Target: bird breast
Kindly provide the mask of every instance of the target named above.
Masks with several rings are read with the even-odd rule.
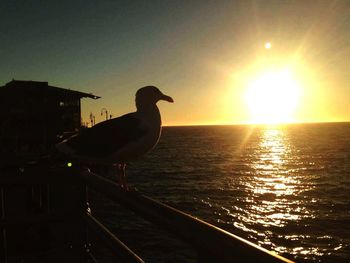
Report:
[[[161,131],[161,118],[158,110],[152,114],[146,114],[142,116],[138,116],[141,121],[140,128],[146,131],[146,134],[137,140],[134,141],[122,148],[113,155],[113,159],[117,162],[127,162],[136,159],[149,151],[154,148],[158,141],[160,137]]]

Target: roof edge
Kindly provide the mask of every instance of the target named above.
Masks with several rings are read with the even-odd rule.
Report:
[[[6,83],[3,87],[12,87],[25,86],[39,88],[37,87],[42,87],[50,89],[54,89],[59,92],[66,93],[70,93],[70,94],[78,96],[82,98],[85,97],[95,99],[95,100],[101,98],[100,96],[95,95],[91,93],[87,93],[79,91],[68,89],[52,86],[47,83],[49,82],[42,81],[22,80],[16,80],[12,79],[10,82]]]

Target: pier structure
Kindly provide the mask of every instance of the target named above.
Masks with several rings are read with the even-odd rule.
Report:
[[[141,257],[136,254],[103,224],[96,218],[88,205],[89,197],[87,189],[93,189],[104,195],[111,200],[134,212],[136,216],[140,217],[173,234],[173,236],[189,244],[196,252],[199,262],[293,262],[287,259],[254,244],[242,238],[144,195],[136,191],[124,191],[114,182],[102,176],[93,173],[86,169],[54,163],[41,164],[24,166],[14,170],[2,171],[0,178],[0,195],[1,213],[0,225],[1,233],[0,262],[99,262],[94,255],[95,242],[101,242],[110,249],[114,262],[144,262]]]

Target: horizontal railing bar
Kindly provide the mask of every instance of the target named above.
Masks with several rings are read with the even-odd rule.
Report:
[[[0,170],[0,185],[30,185],[50,183],[61,184],[67,184],[67,180],[77,180],[76,176],[76,170],[71,168],[62,166],[63,167],[38,166],[29,166],[27,167],[9,170]]]
[[[97,259],[95,257],[91,252],[87,252],[87,254],[90,260],[94,263],[99,263]]]
[[[86,213],[85,217],[88,227],[98,234],[99,237],[102,238],[111,249],[114,254],[116,255],[118,259],[122,259],[126,262],[144,263],[144,261],[135,253],[121,241],[112,233],[101,223],[89,213]]]
[[[233,262],[234,260],[243,259],[247,262],[293,262],[285,258],[258,246],[242,238],[203,221],[193,217],[183,212],[154,200],[153,199],[135,192],[128,192],[122,191],[118,185],[112,181],[92,173],[86,170],[81,172],[81,174],[88,186],[93,188],[118,203],[133,211],[147,220],[159,226],[166,228],[172,232],[177,236],[194,245],[199,253],[201,258],[205,258],[202,254],[207,255],[213,258],[216,258],[218,262]]]
[[[56,222],[67,221],[70,219],[66,216],[60,216],[48,214],[43,214],[41,215],[25,215],[25,217],[17,217],[19,216],[13,217],[6,217],[2,219],[0,219],[0,227],[23,225],[40,223],[51,222]]]

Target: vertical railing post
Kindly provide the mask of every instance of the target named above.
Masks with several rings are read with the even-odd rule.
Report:
[[[7,263],[7,238],[5,226],[3,226],[1,235],[2,233],[3,243],[3,247],[4,263]],[[4,201],[5,196],[4,191],[4,187],[1,187],[0,190],[1,214],[1,219],[5,220],[5,199]]]
[[[50,185],[48,182],[46,185],[46,211],[48,214],[52,211],[49,210],[51,210],[50,201]]]
[[[88,229],[86,221],[84,219],[85,228],[84,239],[84,243],[85,257],[85,261],[88,262],[89,257],[90,259],[90,260],[94,261],[95,259],[92,255],[90,251],[90,246],[91,248],[90,241],[90,237],[87,229]],[[91,209],[90,211],[89,201],[88,188],[85,182],[83,182],[84,187],[83,196],[83,201],[81,215],[83,218],[85,214],[88,210],[90,213]]]

